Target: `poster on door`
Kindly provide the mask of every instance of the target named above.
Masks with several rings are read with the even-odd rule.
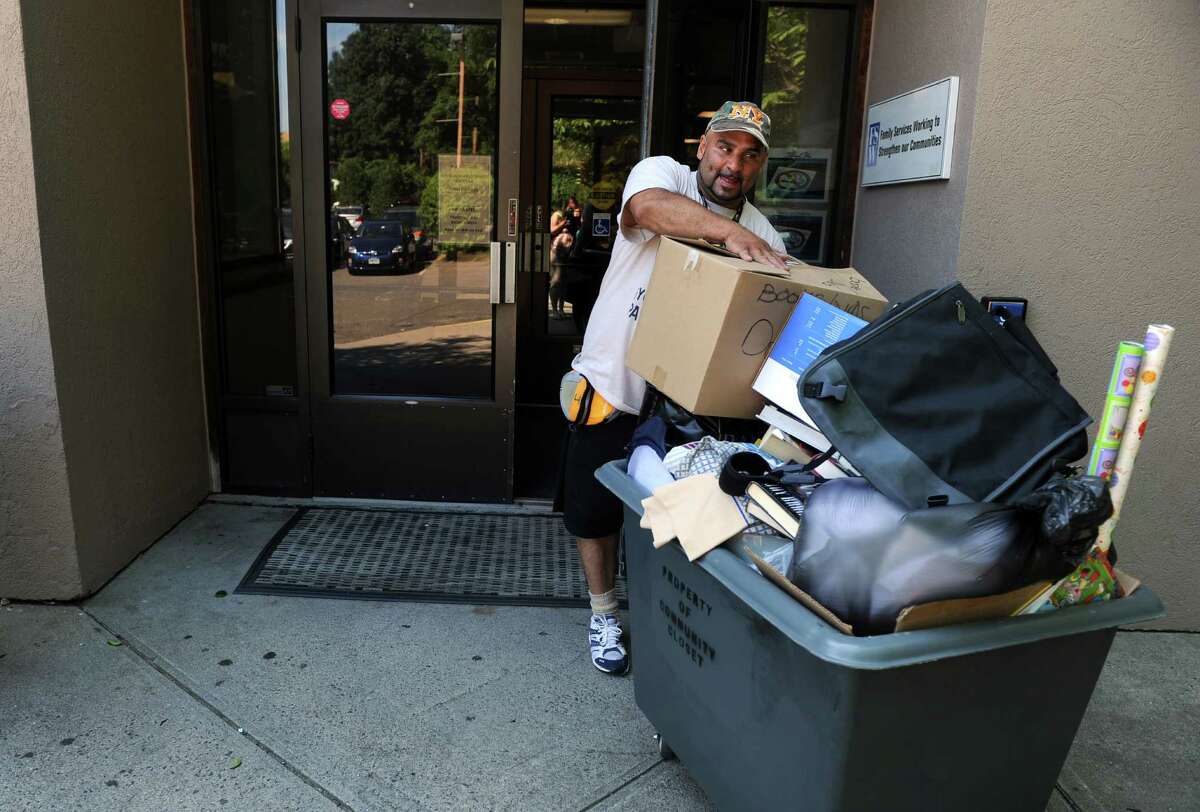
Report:
[[[487,244],[491,239],[493,218],[492,211],[493,185],[491,156],[471,155],[458,156],[450,154],[438,156],[438,240],[442,243],[458,243],[464,245]]]

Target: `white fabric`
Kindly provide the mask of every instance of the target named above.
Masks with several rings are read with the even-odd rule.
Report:
[[[638,447],[632,452],[627,468],[628,475],[652,493],[659,486],[673,482],[674,478],[664,464],[663,460],[652,446],[643,445]]]
[[[584,375],[608,402],[625,412],[636,414],[640,409],[645,390],[645,381],[625,367],[625,359],[639,314],[642,301],[652,273],[660,238],[649,230],[621,225],[616,236],[610,261],[589,321],[581,351],[571,366]],[[632,196],[647,189],[660,188],[702,203],[695,172],[669,157],[660,156],[643,159],[632,170],[624,187],[622,210]],[[764,215],[751,204],[746,202],[739,223],[771,245],[780,254],[786,253],[784,242]],[[731,219],[736,211],[709,203],[710,211]]]

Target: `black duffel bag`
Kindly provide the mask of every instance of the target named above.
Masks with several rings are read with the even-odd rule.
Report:
[[[1009,318],[1003,327],[958,283],[918,296],[889,310],[854,336],[825,348],[797,382],[801,405],[825,436],[878,490],[910,509],[973,502],[1014,502],[1031,493],[1059,469],[1088,453],[1086,427],[1093,421],[1059,382],[1056,368],[1021,320]]]

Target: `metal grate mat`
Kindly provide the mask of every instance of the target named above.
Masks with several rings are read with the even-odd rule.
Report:
[[[274,535],[235,590],[241,593],[386,600],[413,600],[491,604],[588,606],[588,592],[573,537],[566,532],[559,515],[459,514],[328,508],[302,508]],[[627,605],[623,578],[618,578],[617,590],[622,606]]]

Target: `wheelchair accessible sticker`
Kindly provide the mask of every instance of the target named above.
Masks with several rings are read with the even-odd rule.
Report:
[[[605,237],[610,236],[611,232],[611,213],[602,213],[596,212],[593,214],[592,227],[592,236]]]

